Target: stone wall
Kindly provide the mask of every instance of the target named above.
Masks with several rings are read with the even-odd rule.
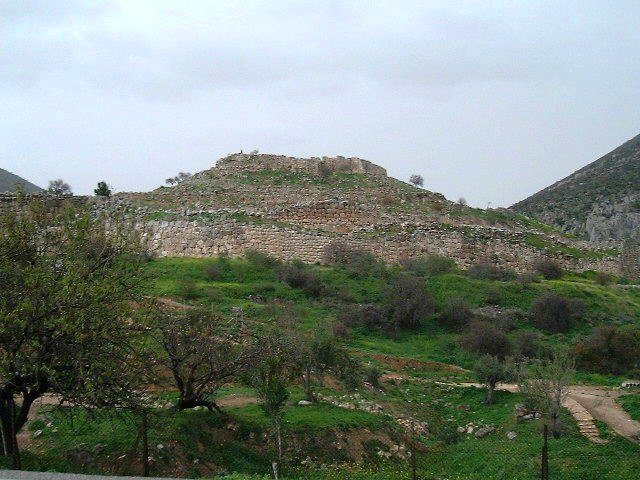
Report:
[[[259,154],[244,154],[240,153],[230,155],[219,160],[214,167],[220,172],[227,170],[233,170],[256,171],[268,169],[277,170],[288,170],[296,172],[304,172],[312,174],[321,174],[324,167],[329,172],[370,174],[382,176],[388,176],[384,168],[366,160],[355,157],[324,157],[298,158],[281,155]]]
[[[626,277],[633,280],[640,280],[640,242],[631,239],[627,239],[623,244],[621,255],[621,274]]]
[[[312,231],[275,225],[245,224],[229,218],[215,222],[186,220],[141,222],[138,226],[144,232],[143,236],[150,252],[159,256],[211,257],[224,252],[232,256],[238,256],[249,250],[257,250],[284,260],[299,259],[309,263],[323,263],[325,247],[333,242],[339,241],[355,248],[367,249],[390,264],[402,258],[432,254],[438,254],[454,258],[459,267],[464,268],[479,262],[489,262],[523,272],[530,271],[537,260],[550,255],[526,244],[522,234],[499,234],[486,229],[448,230],[436,225],[430,226],[407,226],[395,232],[377,235],[369,230],[344,235],[325,231]],[[568,255],[551,255],[569,270],[598,270],[613,274],[619,274],[619,260],[615,256],[596,259],[585,258],[577,259]]]

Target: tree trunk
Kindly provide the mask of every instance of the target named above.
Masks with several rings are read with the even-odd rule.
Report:
[[[311,366],[307,365],[305,368],[305,372],[303,375],[303,383],[305,392],[306,400],[310,402],[315,402],[315,398],[313,394],[312,385],[312,377]]]
[[[551,427],[552,433],[554,438],[559,438],[560,436],[559,419],[559,415],[556,411],[551,414]]]
[[[276,440],[277,460],[273,462],[272,467],[273,465],[274,476],[277,480],[279,478],[280,468],[281,463],[282,459],[282,446],[281,429],[280,418],[276,416],[274,419],[274,424],[276,435]]]
[[[487,396],[485,401],[485,405],[489,405],[493,403],[493,395],[495,387],[495,384],[491,383],[488,384],[488,389]]]

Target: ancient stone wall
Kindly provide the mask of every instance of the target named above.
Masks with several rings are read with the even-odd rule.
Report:
[[[629,279],[636,280],[640,279],[640,243],[632,239],[628,239],[623,244],[620,261],[621,263],[621,274]]]
[[[387,173],[384,168],[365,160],[355,157],[325,157],[297,158],[280,155],[260,154],[233,154],[219,160],[215,167],[218,171],[233,170],[256,171],[268,169],[279,170],[288,170],[296,172],[304,172],[314,174],[322,174],[322,168],[328,172],[372,174],[387,177]]]
[[[275,225],[245,224],[232,219],[225,219],[217,222],[180,220],[174,221],[149,221],[140,223],[139,227],[145,232],[143,236],[151,253],[162,256],[211,257],[224,252],[233,256],[241,255],[248,250],[258,250],[284,260],[299,259],[309,263],[323,263],[325,247],[336,240],[353,247],[369,250],[389,263],[408,257],[435,254],[452,257],[462,269],[479,262],[490,262],[522,272],[530,271],[537,260],[550,255],[526,244],[520,234],[500,235],[481,229],[474,231],[447,230],[437,226],[427,227],[417,227],[407,226],[397,232],[377,235],[373,232],[365,231],[348,234],[337,234],[325,231],[312,231]],[[552,255],[569,270],[597,270],[615,274],[619,273],[619,260],[613,256],[600,259],[574,258],[568,255]]]

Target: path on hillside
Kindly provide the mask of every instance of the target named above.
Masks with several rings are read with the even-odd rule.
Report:
[[[631,441],[638,442],[640,437],[640,422],[633,420],[625,410],[616,402],[617,398],[625,393],[624,391],[597,386],[571,385],[568,389],[568,393],[563,403],[564,407],[570,412],[577,422],[581,433],[596,443],[605,443],[605,440],[600,437],[598,429],[594,422],[594,419],[604,422],[617,434]],[[496,389],[515,393],[519,391],[517,384],[498,384]],[[459,386],[485,388],[479,383],[460,383]]]

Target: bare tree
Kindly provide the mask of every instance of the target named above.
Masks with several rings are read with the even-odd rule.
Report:
[[[529,406],[548,416],[551,422],[551,431],[555,438],[559,437],[561,432],[560,415],[563,403],[568,393],[568,388],[573,376],[575,363],[573,358],[567,351],[558,351],[551,360],[539,360],[527,365],[521,365],[518,372],[519,379],[518,381],[520,390]]]
[[[158,359],[159,364],[169,369],[180,394],[176,406],[180,410],[201,406],[223,413],[213,398],[219,388],[241,373],[249,364],[256,354],[251,336],[246,330],[242,331],[234,327],[234,322],[198,309],[191,309],[183,311],[173,311],[156,309],[153,315],[153,338],[160,347],[161,352]]]
[[[57,179],[49,182],[49,185],[47,191],[55,195],[71,195],[72,191],[70,185],[61,179]]]
[[[410,183],[417,187],[423,187],[424,183],[424,179],[423,176],[416,174],[412,174],[409,179]]]

